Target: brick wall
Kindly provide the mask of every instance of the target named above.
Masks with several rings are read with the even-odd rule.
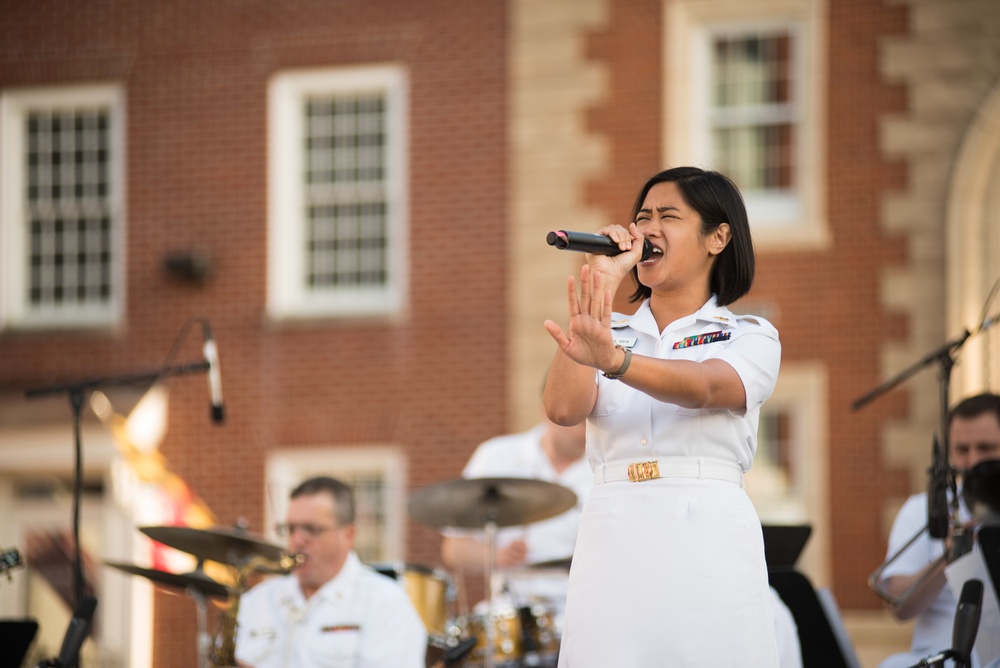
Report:
[[[228,420],[223,426],[210,425],[204,378],[171,379],[171,423],[161,452],[206,500],[224,525],[244,516],[258,532],[262,524],[264,459],[269,451],[298,445],[388,443],[404,447],[410,460],[410,489],[455,477],[478,441],[507,430],[506,249],[499,241],[480,246],[469,242],[480,234],[498,241],[506,221],[505,74],[506,4],[487,0],[473,3],[388,1],[374,2],[203,2],[137,3],[111,0],[79,6],[45,0],[33,3],[9,3],[0,10],[0,87],[110,81],[123,84],[127,99],[127,304],[124,326],[117,332],[0,334],[0,385],[10,389],[158,367],[187,317],[209,317],[219,346]],[[401,323],[329,320],[277,326],[265,320],[266,236],[266,98],[268,77],[282,69],[382,62],[402,63],[408,70],[411,88],[409,311]],[[156,596],[156,668],[194,665],[194,615],[186,597]],[[196,247],[209,251],[215,271],[205,286],[188,285],[167,275],[161,265],[167,252]],[[420,563],[438,564],[437,532],[410,523],[406,559]],[[177,360],[199,359],[200,334],[193,329]]]

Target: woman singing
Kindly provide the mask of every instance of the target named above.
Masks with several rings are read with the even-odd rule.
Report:
[[[745,208],[737,187],[723,174],[682,166],[651,177],[637,195],[629,228],[614,224],[600,230],[624,251],[614,256],[588,255],[578,281],[568,278],[569,322],[567,332],[550,320],[544,325],[559,347],[547,376],[544,400],[547,414],[556,424],[571,425],[587,420],[587,453],[596,482],[585,504],[571,571],[559,664],[560,668],[686,666],[702,668],[778,666],[760,521],[743,488],[743,474],[753,464],[760,407],[773,391],[780,363],[780,345],[776,328],[760,317],[734,314],[726,307],[750,291],[756,260]],[[638,284],[631,301],[641,303],[633,315],[612,313],[612,297],[629,272]],[[653,257],[641,262],[643,238],[654,246]]]

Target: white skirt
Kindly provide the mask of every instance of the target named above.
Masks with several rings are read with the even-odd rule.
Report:
[[[684,478],[665,478],[640,482],[614,482],[594,485],[585,503],[571,569],[559,659],[559,668],[650,668],[658,666],[674,668],[770,668],[778,665],[760,521],[744,490],[730,482]]]

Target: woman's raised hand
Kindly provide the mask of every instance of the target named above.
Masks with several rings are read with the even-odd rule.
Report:
[[[589,264],[581,267],[579,296],[574,278],[570,275],[568,282],[569,327],[567,333],[551,320],[545,320],[545,327],[563,353],[579,364],[600,369],[614,368],[616,354],[610,328],[612,308],[613,290],[607,289],[602,273],[591,269]]]

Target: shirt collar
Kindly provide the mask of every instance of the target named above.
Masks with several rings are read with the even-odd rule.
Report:
[[[663,333],[680,329],[690,326],[697,322],[705,322],[716,323],[724,327],[732,327],[736,325],[736,318],[727,307],[718,305],[716,296],[714,293],[699,310],[692,314],[681,318],[671,323],[665,328]],[[651,335],[659,338],[660,333],[650,307],[650,300],[646,299],[632,316],[614,315],[612,321],[612,328],[629,327],[639,332]]]
[[[361,572],[363,567],[355,551],[350,551],[343,566],[336,576],[321,587],[312,598],[320,598],[335,605],[343,605],[348,601],[351,585]]]

